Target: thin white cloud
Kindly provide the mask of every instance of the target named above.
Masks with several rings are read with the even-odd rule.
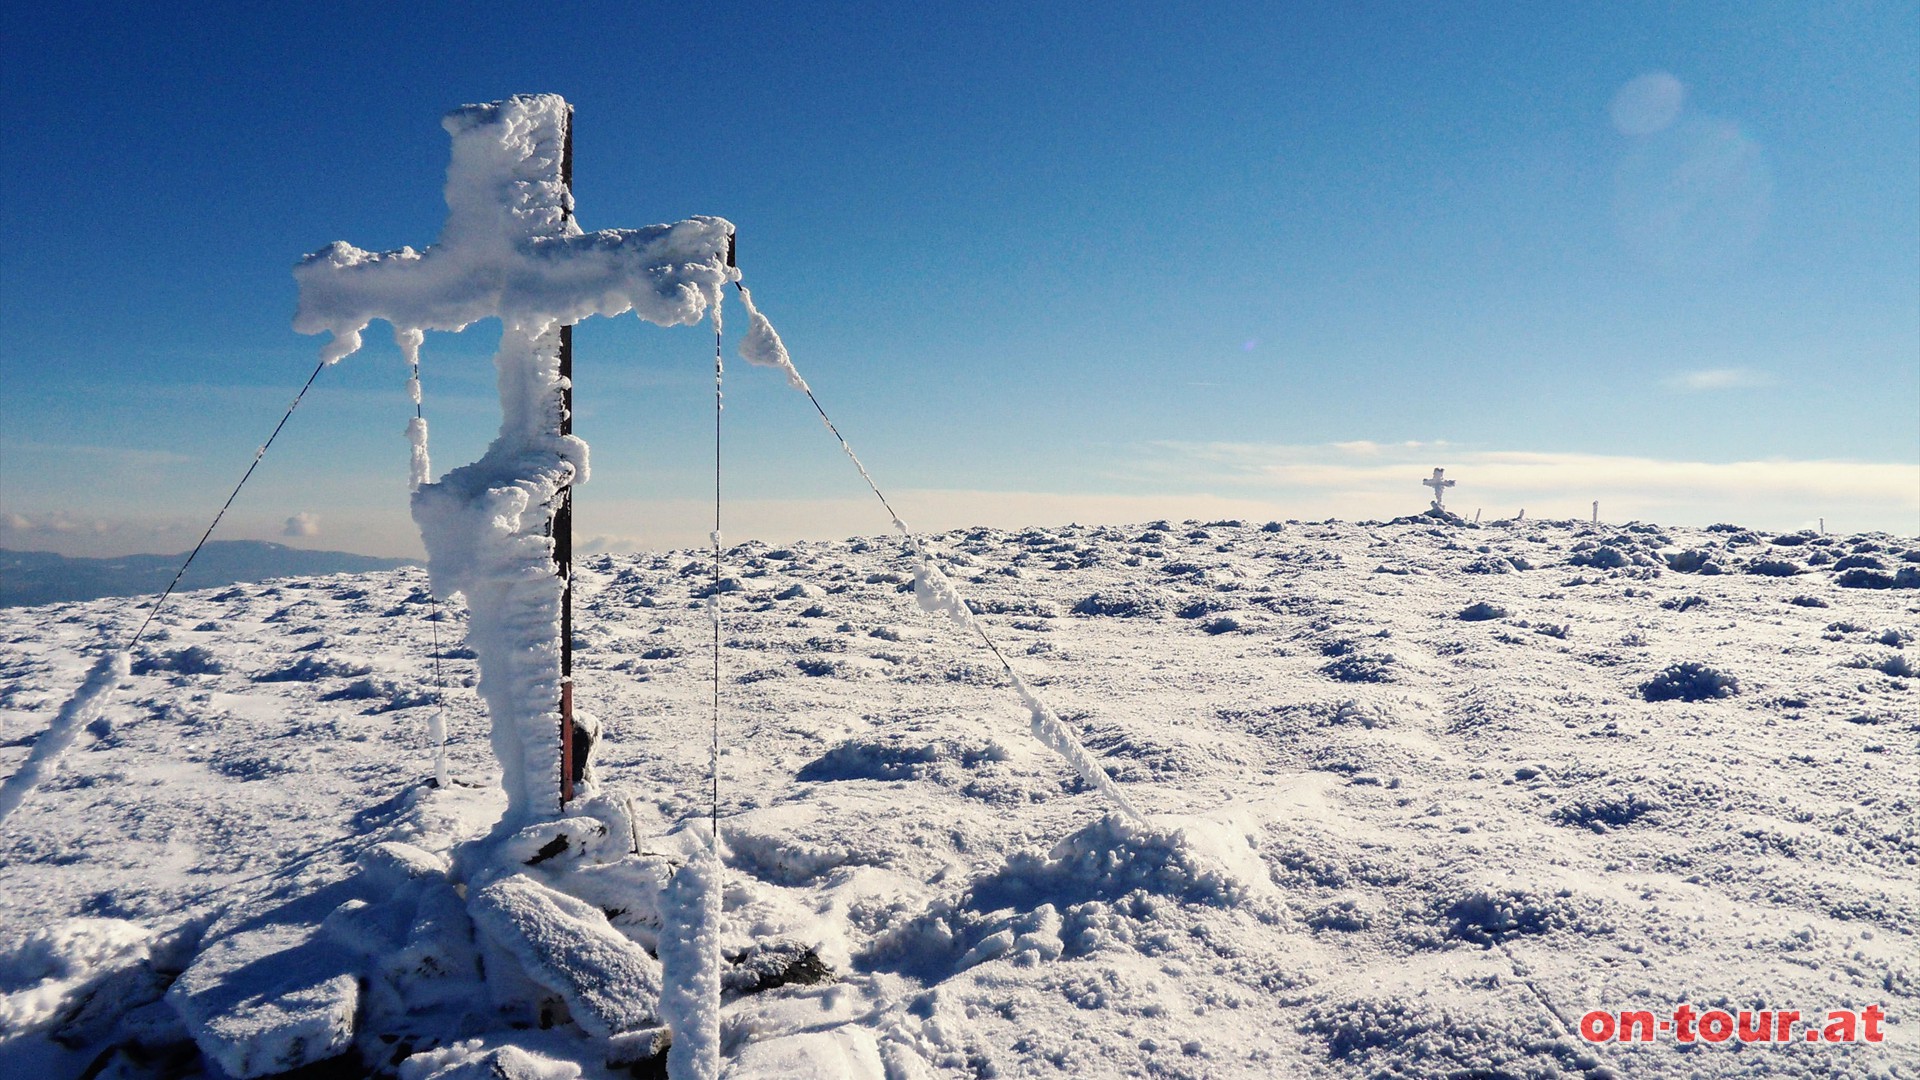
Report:
[[[1401,451],[1442,451],[1452,445],[1444,440],[1426,441],[1410,440],[1394,443],[1381,444],[1368,440],[1355,440],[1328,444],[1329,447],[1342,453],[1358,456],[1376,457],[1388,452]]]
[[[1679,79],[1664,70],[1644,74],[1626,83],[1616,93],[1609,108],[1614,127],[1622,134],[1632,136],[1647,136],[1668,128],[1681,113],[1687,91]]]
[[[1695,392],[1704,392],[1761,387],[1773,385],[1775,381],[1771,375],[1743,368],[1722,368],[1677,373],[1663,380],[1663,385],[1671,389]]]
[[[286,519],[282,535],[288,537],[311,537],[320,534],[319,519],[317,515],[309,512],[300,512]]]
[[[0,449],[16,454],[52,455],[57,457],[86,459],[91,466],[106,468],[132,468],[183,464],[194,460],[191,456],[170,450],[107,446],[71,443],[52,443],[16,440],[0,441]]]
[[[1155,520],[1381,520],[1425,510],[1432,493],[1420,483],[1438,466],[1459,485],[1446,493],[1447,505],[1468,517],[1505,518],[1524,508],[1528,518],[1587,519],[1592,501],[1600,500],[1602,521],[1700,525],[1721,521],[1786,532],[1823,518],[1829,531],[1920,535],[1920,464],[1810,460],[1680,461],[1640,456],[1478,449],[1431,441],[1299,445],[1214,442],[1165,442],[1146,445],[1112,463],[1098,483],[1074,490],[888,489],[888,498],[917,531],[933,532],[981,525],[1002,528],[1078,524],[1135,524]],[[584,486],[575,507],[580,553],[705,547],[713,522],[709,499],[633,498],[616,485]],[[865,494],[840,498],[729,498],[723,531],[729,545],[756,539],[774,544],[888,534],[891,522],[875,500]],[[8,546],[52,548],[70,554],[120,554],[132,550],[179,552],[206,523],[135,518],[100,521],[21,507],[0,515],[0,541]],[[419,557],[418,533],[402,500],[384,498],[370,503],[330,503],[313,510],[345,547],[367,553]],[[276,515],[237,513],[222,524],[221,538],[273,538],[283,533],[286,510]]]
[[[1758,528],[1790,530],[1821,517],[1834,529],[1920,534],[1920,465],[1815,460],[1720,462],[1677,461],[1638,456],[1504,450],[1467,450],[1444,441],[1356,442],[1316,445],[1156,442],[1108,474],[1105,491],[888,490],[888,497],[915,530],[936,531],[980,525],[1005,528],[1066,524],[1127,524],[1162,519],[1384,519],[1425,510],[1432,493],[1420,483],[1437,465],[1459,484],[1447,494],[1448,505],[1471,517],[1477,508],[1501,518],[1524,508],[1531,518],[1588,518],[1592,501],[1600,500],[1603,520],[1703,525],[1723,520]],[[725,534],[729,544],[755,538],[776,542],[886,533],[887,517],[871,498],[741,499],[727,501]],[[712,504],[698,500],[602,500],[588,488],[577,507],[578,520],[608,534],[587,542],[592,549],[611,550],[701,547],[711,526]]]
[[[36,515],[25,515],[18,513],[9,513],[0,518],[0,536],[22,539],[33,537],[47,538],[86,535],[104,535],[113,529],[112,523],[96,519],[77,517],[63,510]]]
[[[68,556],[111,557],[137,553],[180,554],[207,529],[206,519],[169,518],[141,514],[82,516],[63,510],[28,509],[0,514],[0,547],[49,550]],[[416,557],[419,552],[418,529],[410,520],[404,502],[371,510],[332,506],[324,513],[307,513],[315,533],[300,533],[302,514],[289,518],[241,509],[224,517],[214,540],[265,540],[291,536],[318,535],[323,517],[329,525],[327,532],[345,540],[349,550],[374,555]]]
[[[606,534],[592,536],[582,540],[576,539],[574,546],[575,554],[586,555],[616,553],[630,553],[647,549],[645,543],[638,538],[634,537]]]

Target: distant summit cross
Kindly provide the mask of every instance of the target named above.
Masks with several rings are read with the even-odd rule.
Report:
[[[1433,489],[1433,496],[1431,504],[1433,510],[1444,510],[1443,503],[1444,490],[1455,485],[1457,481],[1444,479],[1444,468],[1435,468],[1430,478],[1420,481],[1424,485]]]

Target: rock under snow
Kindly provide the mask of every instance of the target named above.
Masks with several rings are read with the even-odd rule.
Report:
[[[659,1025],[660,965],[640,947],[613,928],[601,910],[522,875],[509,875],[477,891],[468,903],[477,928],[516,961],[528,978],[563,998],[581,1029],[602,1038]]]
[[[839,1031],[799,1033],[748,1044],[730,1061],[723,1075],[726,1080],[792,1080],[796,1078],[834,1078],[838,1080],[888,1080],[875,1037],[860,1029],[844,1029]]]
[[[361,1002],[356,958],[325,931],[327,916],[353,896],[343,882],[308,891],[296,884],[252,903],[238,905],[211,928],[192,963],[167,994],[203,1053],[238,1080],[287,1071],[341,1054],[350,1047]]]
[[[0,1031],[25,1032],[44,1027],[68,1015],[107,977],[146,958],[153,932],[137,924],[118,919],[78,918],[33,930],[23,938],[0,947]]]

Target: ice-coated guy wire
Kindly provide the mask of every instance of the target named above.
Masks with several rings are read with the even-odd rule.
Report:
[[[711,842],[718,851],[719,767],[719,742],[721,675],[720,660],[721,636],[720,600],[722,593],[722,417],[723,411],[722,302],[724,290],[716,290],[712,313],[714,328],[714,526],[711,536],[713,547],[713,590],[709,600],[712,628],[712,712],[710,750],[710,818]]]
[[[324,356],[309,376],[265,442],[257,450],[249,466],[203,534],[152,608],[125,648],[129,651],[141,640],[152,621],[180,582],[191,563],[202,549],[219,523],[259,464],[327,363]]]
[[[1021,677],[979,620],[968,615],[964,620],[1004,669],[1016,691],[1038,718],[1043,715],[1051,719],[1054,727],[1074,752],[1070,752],[1042,733],[1037,718],[1035,733],[1045,744],[1063,754],[1088,783],[1101,791],[1127,815],[1137,821],[1146,820],[1100,767],[1080,749],[1076,738],[1059,724],[1058,720]],[[828,415],[811,388],[794,370],[793,386],[805,393],[824,424],[888,514],[899,534],[927,568],[939,573],[930,553],[894,509],[848,441]],[[746,292],[741,279],[736,276],[734,283],[744,296]],[[965,602],[955,589],[953,594],[964,609]],[[729,266],[734,264],[729,248]]]

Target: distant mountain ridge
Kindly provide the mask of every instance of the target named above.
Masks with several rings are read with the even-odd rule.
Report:
[[[110,597],[156,595],[166,587],[186,557],[186,552],[167,555],[140,554],[107,558],[69,557],[50,552],[0,550],[0,607],[27,606]],[[281,577],[377,571],[418,564],[418,560],[383,558],[341,552],[298,549],[272,542],[238,540],[208,542],[180,582],[181,590],[203,589]]]

